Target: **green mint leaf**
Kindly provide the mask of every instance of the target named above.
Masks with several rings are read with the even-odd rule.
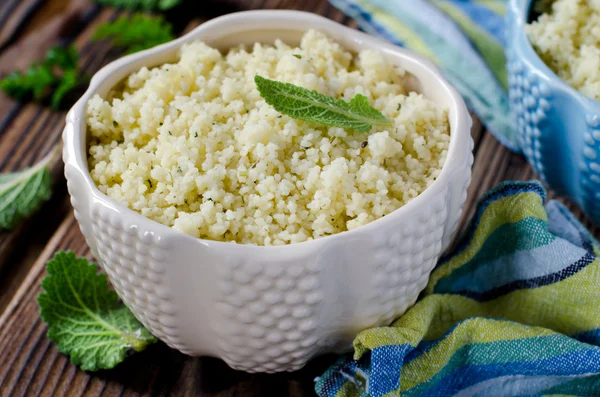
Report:
[[[273,106],[276,110],[293,118],[326,125],[350,129],[361,132],[369,132],[373,125],[391,127],[394,123],[369,104],[368,98],[360,94],[355,95],[350,102],[334,98],[288,83],[284,83],[264,78],[256,74],[254,80],[261,95],[269,105]]]
[[[93,371],[112,368],[121,362],[133,351],[142,351],[150,344],[156,342],[156,338],[138,322],[130,311],[119,302],[117,294],[110,289],[105,275],[97,273],[98,267],[84,258],[77,258],[72,251],[55,253],[55,257],[46,264],[48,275],[42,281],[43,292],[37,297],[42,319],[49,325],[48,338],[58,345],[59,351],[70,356],[72,363],[79,366],[84,370]]]
[[[42,203],[50,198],[51,194],[51,177],[49,167],[51,163],[59,154],[61,148],[57,147],[51,153],[38,163],[31,168],[21,171],[12,173],[0,174],[0,230],[8,230],[12,229],[24,219],[32,214],[40,207]]]
[[[159,10],[164,11],[172,8],[180,4],[184,0],[92,0],[96,3],[106,6],[111,6],[117,8],[131,10],[135,10],[139,9],[147,11],[152,11]]]
[[[172,26],[161,17],[152,17],[141,14],[135,14],[130,17],[122,17],[113,22],[108,22],[99,26],[95,33],[93,38],[97,40],[102,39],[106,39],[110,40],[112,44],[125,50],[126,53],[132,53],[159,45],[173,39]]]
[[[0,80],[0,90],[20,101],[28,98],[32,98],[36,100],[41,100],[51,96],[52,107],[57,108],[67,94],[79,85],[77,66],[78,57],[77,50],[73,47],[64,48],[56,46],[50,49],[46,54],[45,58],[42,62],[31,65],[23,72],[13,72]],[[60,92],[55,93],[55,89]]]

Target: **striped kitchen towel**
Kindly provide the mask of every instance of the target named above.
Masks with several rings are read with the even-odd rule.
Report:
[[[461,94],[469,106],[486,125],[499,141],[513,151],[519,152],[516,136],[516,129],[510,115],[507,90],[508,80],[505,65],[506,61],[504,51],[505,40],[504,33],[505,28],[504,17],[506,0],[329,0],[332,4],[349,16],[355,19],[363,30],[398,45],[404,46],[434,61],[443,72],[448,80]]]
[[[600,264],[598,243],[564,206],[554,200],[543,206],[547,194],[538,182],[506,182],[484,195],[470,227],[457,246],[436,267],[425,290],[417,304],[390,326],[371,329],[361,332],[354,341],[355,355],[343,357],[316,381],[316,391],[319,396],[543,396],[600,396]]]

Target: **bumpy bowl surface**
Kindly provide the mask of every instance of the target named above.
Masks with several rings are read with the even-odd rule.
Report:
[[[365,328],[387,324],[403,313],[415,302],[440,254],[449,243],[458,223],[470,179],[472,160],[471,120],[461,98],[429,62],[396,47],[313,14],[290,11],[252,11],[233,14],[210,21],[178,40],[113,62],[94,75],[88,90],[69,112],[63,137],[65,172],[76,217],[90,248],[125,303],[148,329],[170,346],[187,354],[221,357],[233,368],[254,372],[292,371],[300,368],[312,357],[320,353],[348,351],[354,336]],[[371,47],[382,51],[417,78],[424,95],[448,109],[451,126],[451,142],[447,160],[437,180],[421,195],[390,215],[355,230],[306,242],[276,247],[251,246],[196,239],[143,217],[99,192],[90,177],[87,167],[85,109],[87,100],[96,93],[103,96],[121,79],[143,66],[153,66],[175,60],[182,43],[200,39],[217,48],[226,49],[241,43],[273,42],[276,37],[295,44],[308,28],[317,28],[353,51]]]
[[[532,0],[511,0],[507,14],[508,46],[509,96],[511,109],[517,123],[519,144],[528,160],[540,178],[552,188],[574,200],[592,220],[600,224],[600,103],[584,96],[559,78],[539,57],[530,43],[524,29],[528,19]]]

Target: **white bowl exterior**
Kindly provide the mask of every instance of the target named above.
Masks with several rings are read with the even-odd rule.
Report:
[[[291,11],[254,11],[227,15],[206,23],[178,40],[113,62],[94,75],[88,90],[69,113],[63,137],[65,172],[76,218],[92,252],[108,275],[119,295],[140,321],[155,335],[172,347],[188,354],[220,357],[233,368],[253,372],[273,372],[298,370],[312,357],[320,353],[347,351],[356,333],[366,328],[388,324],[414,304],[439,256],[449,243],[458,223],[471,175],[472,156],[471,121],[463,101],[429,62],[396,47],[313,14]],[[449,109],[452,136],[447,160],[438,179],[421,195],[390,215],[355,230],[307,242],[275,247],[259,247],[196,239],[145,218],[100,193],[91,179],[87,168],[85,110],[88,99],[95,94],[105,95],[111,87],[127,75],[143,66],[153,66],[176,59],[178,49],[185,41],[202,40],[215,47],[226,48],[242,43],[267,42],[279,37],[293,43],[309,28],[321,30],[351,50],[374,48],[384,52],[419,79],[422,91],[428,98]]]

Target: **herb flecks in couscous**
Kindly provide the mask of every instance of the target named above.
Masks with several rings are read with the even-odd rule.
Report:
[[[537,20],[526,26],[526,31],[533,46],[542,59],[560,78],[583,94],[595,100],[600,101],[600,0],[556,0],[546,13],[542,14]]]
[[[237,47],[225,55],[199,41],[183,45],[178,62],[150,69],[143,68],[130,76],[105,99],[95,96],[88,102],[87,119],[90,135],[89,161],[92,178],[102,192],[149,218],[197,237],[215,240],[262,245],[294,243],[354,229],[389,214],[423,192],[437,177],[445,160],[450,139],[447,112],[415,92],[407,93],[403,85],[404,72],[391,64],[378,51],[366,50],[355,56],[319,32],[308,31],[297,49],[278,41],[272,46],[256,44],[250,49]],[[375,127],[367,134],[295,120],[279,113],[261,97],[254,82],[255,75],[292,84],[348,101],[358,93],[367,97],[371,105],[394,123],[393,127]]]

